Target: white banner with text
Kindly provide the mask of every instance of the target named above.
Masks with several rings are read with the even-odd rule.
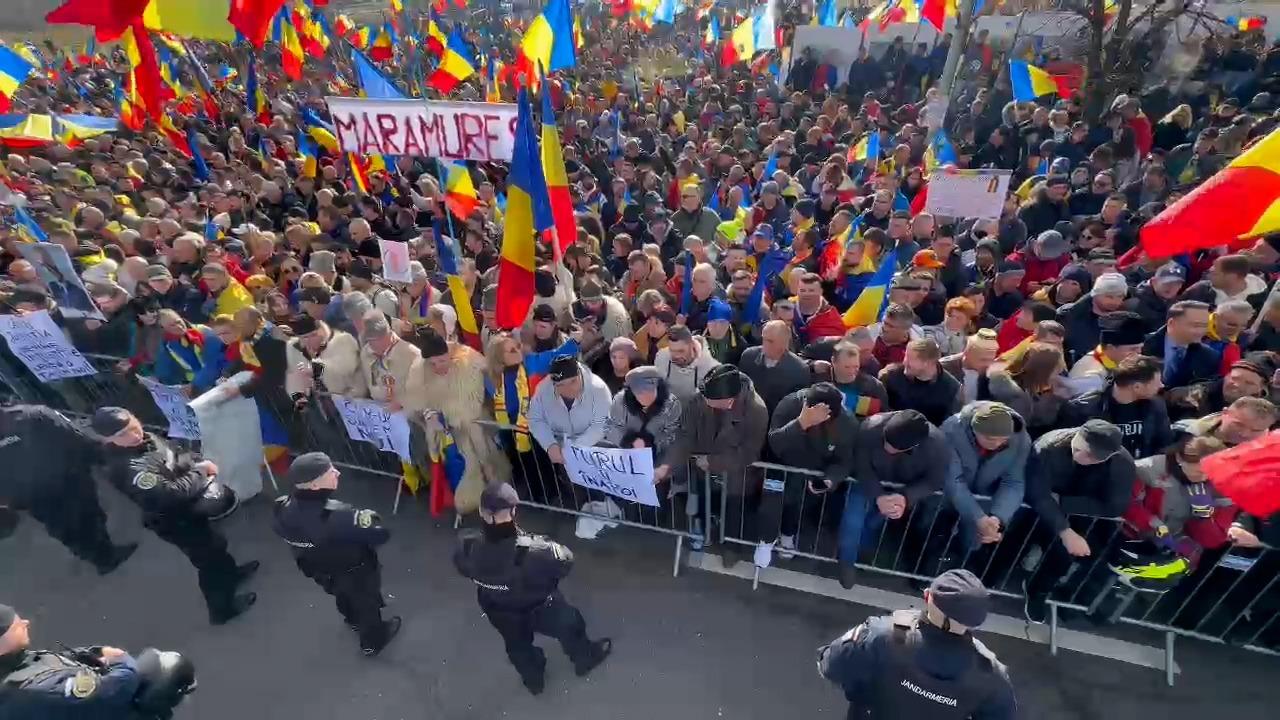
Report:
[[[364,154],[402,155],[476,161],[509,160],[513,157],[517,106],[513,104],[335,97],[327,97],[337,139],[343,151]]]

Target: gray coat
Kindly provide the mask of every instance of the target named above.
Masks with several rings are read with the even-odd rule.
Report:
[[[655,403],[658,407],[657,411],[646,418],[640,414],[638,405],[633,398],[629,398],[630,390],[624,388],[614,396],[605,429],[604,442],[609,445],[622,447],[625,435],[645,433],[653,437],[655,465],[669,464],[670,455],[680,429],[681,402],[663,386]]]
[[[749,378],[743,378],[743,385],[730,410],[720,412],[709,407],[700,394],[683,401],[680,430],[671,457],[673,468],[686,462],[690,455],[707,454],[711,472],[738,481],[745,477],[746,469],[759,458],[766,439],[769,420],[768,411]]]
[[[1022,501],[1025,488],[1025,471],[1032,444],[1021,415],[1014,413],[1015,431],[1004,448],[984,458],[980,454],[972,427],[973,416],[980,407],[992,403],[975,401],[947,420],[942,427],[951,455],[944,489],[949,501],[958,513],[975,521],[987,515],[974,496],[979,495],[992,497],[990,514],[1000,519],[1006,528]]]
[[[555,384],[548,379],[539,384],[529,404],[528,420],[530,431],[540,446],[544,449],[567,442],[580,447],[594,447],[603,440],[612,402],[612,396],[607,385],[584,366],[580,365],[579,369],[584,385],[582,394],[569,409],[555,391]]]

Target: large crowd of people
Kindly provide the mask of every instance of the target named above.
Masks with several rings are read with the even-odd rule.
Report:
[[[927,513],[944,541],[918,550],[957,566],[1035,523],[1045,557],[1027,581],[1028,617],[1042,622],[1047,598],[1072,561],[1104,550],[1085,517],[1123,517],[1125,534],[1164,546],[1193,565],[1280,546],[1280,517],[1250,517],[1205,479],[1199,460],[1267,433],[1278,421],[1280,304],[1267,301],[1280,267],[1280,234],[1266,235],[1238,253],[1215,248],[1175,257],[1147,257],[1139,240],[1143,225],[1280,124],[1280,105],[1264,87],[1280,66],[1280,49],[1260,43],[1257,31],[1210,41],[1189,81],[1116,96],[1099,115],[1088,113],[1079,94],[1015,103],[998,59],[1007,49],[979,34],[964,52],[975,59],[944,122],[960,167],[1011,170],[1010,190],[1000,218],[936,217],[924,208],[931,127],[924,120],[951,36],[911,53],[900,36],[883,52],[869,44],[843,81],[825,56],[798,51],[784,85],[761,63],[722,66],[691,13],[649,35],[606,16],[587,23],[576,67],[547,79],[560,132],[578,234],[562,253],[539,241],[533,309],[518,328],[497,326],[507,164],[467,162],[480,203],[470,215],[453,217],[435,159],[399,155],[370,175],[368,192],[358,192],[347,157],[322,151],[313,176],[296,144],[303,112],[326,118],[326,82],[352,75],[339,45],[294,83],[274,71],[269,49],[257,77],[270,99],[270,119],[256,117],[236,79],[218,80],[216,118],[195,107],[175,121],[192,129],[210,176],[205,182],[162,133],[124,131],[4,152],[5,182],[53,243],[65,248],[103,320],[62,315],[74,294],[47,282],[17,248],[30,237],[15,223],[0,231],[3,313],[48,311],[80,351],[121,359],[111,371],[180,387],[192,398],[248,369],[267,445],[290,447],[290,435],[326,411],[326,393],[376,400],[410,418],[417,457],[403,469],[424,479],[446,433],[467,463],[454,500],[460,514],[476,512],[485,486],[512,479],[526,500],[549,501],[545,478],[560,474],[559,503],[582,502],[561,472],[566,444],[653,448],[659,494],[704,535],[714,522],[735,522],[734,536],[763,547],[758,564],[794,551],[805,498],[837,497],[839,580],[851,587],[868,537],[883,525]],[[59,82],[35,77],[16,93],[15,106],[34,112],[111,113],[125,58],[117,51],[68,71]],[[847,326],[845,316],[887,260],[897,265],[876,322]],[[719,477],[737,517],[713,519],[701,512],[702,473]],[[411,282],[384,280],[380,239],[408,245]],[[446,282],[433,225],[451,233],[467,298]],[[235,66],[236,50],[193,41],[190,52],[210,67]],[[877,134],[884,156],[866,162],[850,152],[867,133]],[[458,322],[463,300],[478,321],[473,335]],[[752,465],[758,460],[811,472],[783,474]],[[457,97],[482,99],[478,75]]]

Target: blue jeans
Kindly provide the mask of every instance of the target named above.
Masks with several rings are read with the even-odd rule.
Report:
[[[856,486],[850,486],[847,491],[844,509],[838,533],[838,557],[841,564],[852,565],[857,562],[859,550],[865,541],[879,532],[884,525],[885,519],[874,502],[870,499]]]

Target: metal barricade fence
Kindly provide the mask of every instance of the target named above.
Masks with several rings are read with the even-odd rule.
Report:
[[[881,523],[871,501],[862,498],[855,478],[826,493],[811,492],[806,485],[822,476],[821,472],[757,461],[742,480],[716,478],[721,510],[717,542],[750,548],[771,542],[774,561],[802,558],[831,564],[852,558],[858,570],[926,582],[948,568],[965,567],[977,574],[994,595],[1024,599],[1028,582],[1049,593],[1050,645],[1056,655],[1060,609],[1083,613],[1099,625],[1117,622],[1165,633],[1167,681],[1173,683],[1173,637],[1180,635],[1280,656],[1280,551],[1224,548],[1206,551],[1184,571],[1148,580],[1119,572],[1120,565],[1143,567],[1147,560],[1123,554],[1133,546],[1143,547],[1116,517],[1068,516],[1070,527],[1087,540],[1091,551],[1089,557],[1072,559],[1030,506],[1022,505],[1011,519],[997,543],[968,545],[958,515],[942,492],[914,501],[902,518]],[[752,586],[758,588],[761,570],[755,567]]]
[[[533,439],[517,441],[518,428],[480,421],[510,466],[510,478],[525,506],[602,523],[632,527],[675,537],[673,575],[678,575],[685,544],[698,551],[704,543],[755,548],[762,542],[774,542],[773,556],[783,561],[795,557],[834,564],[856,546],[858,570],[926,582],[946,568],[964,566],[981,576],[993,594],[1018,599],[1024,596],[1023,582],[1045,572],[1047,562],[1063,564],[1061,546],[1025,504],[1015,515],[1000,540],[968,552],[958,518],[941,492],[910,504],[904,517],[880,524],[869,512],[861,524],[845,520],[871,506],[859,496],[855,479],[823,494],[808,491],[808,480],[823,476],[817,471],[756,461],[737,479],[714,474],[697,458],[659,488],[660,505],[654,509],[571,483],[561,466],[553,464]],[[1116,548],[1128,538],[1117,519],[1072,516],[1071,526],[1088,540],[1093,553],[1081,561],[1066,560],[1061,577],[1051,577],[1050,644],[1055,653],[1060,608],[1089,614],[1096,619],[1144,628],[1165,634],[1168,681],[1172,683],[1174,637],[1183,636],[1280,656],[1280,550],[1243,551],[1229,547],[1205,551],[1189,573],[1157,591],[1121,582],[1112,568]],[[6,351],[0,354],[0,387],[17,400],[48,405],[82,419],[104,404],[128,407],[151,429],[164,434],[168,425],[146,389],[135,378],[117,370],[118,357],[86,355],[98,374],[42,384]],[[338,466],[395,480],[394,513],[400,504],[405,466],[398,457],[367,442],[351,441],[341,416],[324,394],[315,394],[308,406],[274,414],[288,434],[290,452],[325,451]],[[429,466],[415,454],[413,465],[423,478],[429,477]],[[752,587],[760,583],[757,567]]]
[[[494,440],[505,455],[511,470],[511,481],[521,499],[521,505],[571,516],[606,525],[620,525],[669,535],[675,538],[672,574],[678,577],[686,541],[694,551],[700,549],[705,535],[702,524],[704,506],[700,499],[709,497],[707,476],[679,475],[657,485],[659,505],[654,507],[616,497],[599,490],[572,483],[562,465],[553,463],[529,432],[511,426],[490,421],[479,422],[494,433]]]

